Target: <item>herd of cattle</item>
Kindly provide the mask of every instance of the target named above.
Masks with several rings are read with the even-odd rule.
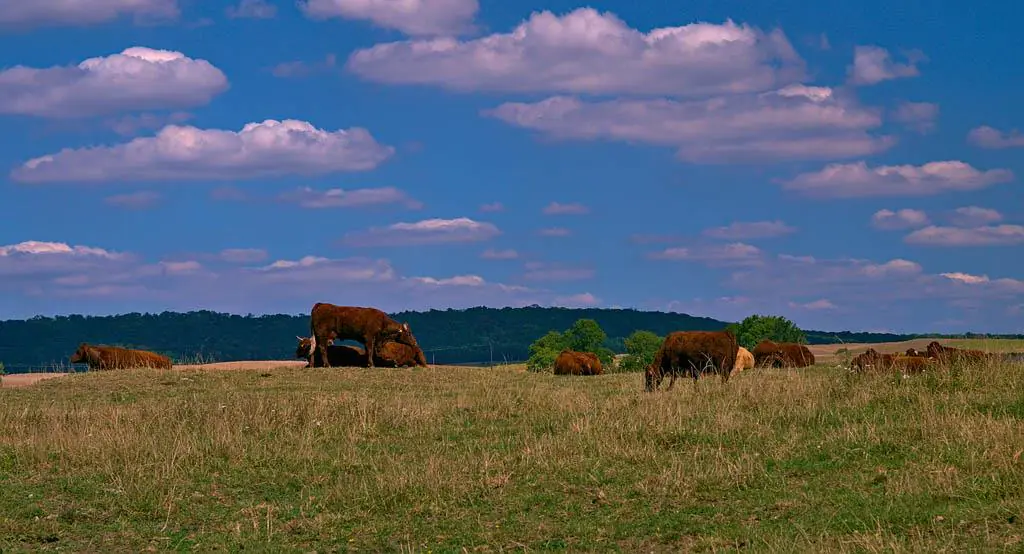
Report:
[[[309,337],[297,336],[296,358],[307,359],[307,367],[426,367],[426,359],[407,322],[401,324],[375,308],[316,303],[311,310]],[[671,378],[666,390],[671,390],[678,375],[696,378],[705,373],[719,374],[724,382],[738,372],[755,367],[799,368],[815,365],[815,357],[806,345],[763,340],[750,351],[739,345],[733,331],[680,331],[669,333],[645,370],[645,391],[656,391],[667,374]],[[905,354],[882,354],[871,348],[853,359],[851,369],[858,371],[879,370],[899,370],[905,373],[921,372],[933,365],[986,360],[1002,355],[942,346],[933,340],[924,354],[910,348]],[[169,357],[148,351],[82,343],[70,358],[71,363],[86,363],[92,371],[144,367],[170,369],[173,363]],[[553,372],[557,375],[601,375],[604,370],[596,354],[565,349],[554,360]],[[332,344],[337,340],[354,340],[362,343],[364,348]]]

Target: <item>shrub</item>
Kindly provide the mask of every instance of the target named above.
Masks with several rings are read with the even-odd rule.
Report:
[[[562,332],[552,330],[531,344],[529,348],[530,356],[527,362],[527,370],[535,372],[546,371],[552,368],[559,353],[566,348],[581,352],[592,352],[597,356],[604,366],[609,367],[614,363],[614,353],[603,345],[608,336],[594,319],[579,319],[570,328]]]
[[[762,340],[767,339],[778,342],[789,342],[803,344],[807,343],[806,335],[793,322],[782,316],[768,316],[755,314],[748,317],[738,324],[732,324],[727,327],[734,332],[740,345],[748,349],[752,349]]]
[[[624,340],[626,355],[620,360],[619,370],[624,372],[635,371],[642,371],[653,362],[654,358],[664,339],[652,332],[644,330],[637,330]]]

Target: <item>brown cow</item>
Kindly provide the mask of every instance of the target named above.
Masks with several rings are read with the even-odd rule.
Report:
[[[389,367],[396,367],[427,366],[425,355],[421,349],[395,342],[389,341],[378,345],[374,360],[376,366]],[[330,344],[328,348],[328,356],[331,367],[368,367],[365,350],[354,346]],[[310,360],[306,367],[325,367],[318,349],[313,352],[311,338],[297,336],[298,342],[296,357]]]
[[[723,382],[727,382],[735,364],[739,347],[735,334],[728,330],[723,331],[677,331],[668,334],[656,354],[654,360],[645,370],[645,391],[653,391],[659,388],[666,372],[671,374],[670,382],[666,390],[671,390],[678,374],[690,375],[696,382],[700,374],[708,371],[719,374]]]
[[[90,370],[101,370],[124,369],[143,367],[152,368],[171,369],[173,363],[169,357],[149,351],[102,345],[90,345],[84,342],[79,345],[75,353],[70,357],[70,363],[86,363]]]
[[[741,345],[738,349],[736,360],[730,376],[732,376],[739,373],[746,369],[752,369],[754,366],[754,358],[752,353]]]
[[[756,345],[752,352],[754,356],[756,365],[761,366],[784,368],[793,367],[805,367],[814,365],[815,358],[812,352],[804,345],[796,343],[778,343],[768,339],[764,339]]]
[[[588,352],[580,352],[568,349],[563,349],[555,359],[553,373],[556,375],[580,375],[584,376],[599,375],[603,374],[603,368],[599,359],[594,353]]]
[[[356,340],[362,342],[366,352],[377,352],[376,344],[393,341],[417,348],[418,344],[407,323],[399,323],[379,309],[367,307],[341,306],[318,302],[312,307],[310,323],[312,339],[312,348],[320,350],[322,359],[326,359],[329,365],[331,361],[327,355],[327,347],[335,340]],[[369,367],[375,367],[373,356],[368,357]]]
[[[852,364],[854,368],[859,371],[871,370],[888,371],[897,369],[904,373],[919,373],[932,366],[932,359],[921,356],[914,356],[882,354],[872,348],[868,348],[865,352],[854,358]]]
[[[905,352],[906,357],[918,357],[925,358],[930,357],[925,353],[923,353],[914,348],[908,348]]]
[[[935,359],[944,364],[959,363],[973,363],[988,360],[990,355],[980,350],[968,349],[962,349],[944,346],[936,341],[933,341],[928,344],[927,349],[928,356]]]

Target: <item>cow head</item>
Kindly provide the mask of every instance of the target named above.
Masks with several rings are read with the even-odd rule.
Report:
[[[645,371],[645,392],[652,392],[658,388],[662,382],[663,376],[660,367],[653,363],[648,365]]]
[[[314,349],[315,339],[311,337],[306,337],[296,336],[298,343],[296,351],[296,358],[308,359],[310,356]]]
[[[89,359],[97,357],[94,349],[83,341],[69,360],[72,363],[88,363]]]
[[[391,320],[382,333],[384,340],[389,340],[417,348],[419,348],[419,345],[411,331],[410,325],[406,322],[400,323]]]

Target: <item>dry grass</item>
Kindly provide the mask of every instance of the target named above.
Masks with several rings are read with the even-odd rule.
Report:
[[[1024,533],[1024,383],[1021,366],[959,368],[906,379],[896,375],[855,375],[818,365],[802,370],[747,370],[723,385],[718,379],[679,382],[671,393],[643,393],[640,373],[566,378],[502,368],[356,369],[309,370],[290,368],[251,371],[153,370],[77,374],[0,394],[0,551],[83,551],[200,550],[337,551],[467,550],[682,551],[745,548],[791,551],[908,551],[1021,550]]]

